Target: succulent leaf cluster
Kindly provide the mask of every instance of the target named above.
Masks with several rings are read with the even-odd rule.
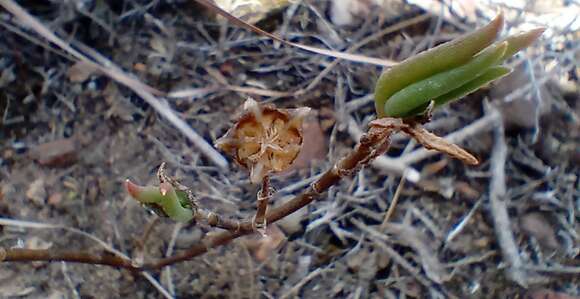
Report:
[[[460,98],[510,73],[511,69],[501,65],[502,62],[533,43],[543,32],[545,28],[540,28],[510,36],[494,43],[501,31],[504,21],[503,15],[499,14],[495,19],[485,26],[469,34],[438,46],[411,57],[383,72],[376,84],[375,91],[375,107],[378,118],[391,117],[404,118],[424,113],[431,100],[436,107]]]

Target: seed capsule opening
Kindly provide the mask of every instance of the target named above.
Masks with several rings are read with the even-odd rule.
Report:
[[[287,109],[280,109],[270,105],[260,105],[252,99],[248,99],[244,105],[245,112],[228,132],[215,143],[217,147],[230,155],[241,165],[250,170],[250,179],[252,183],[259,183],[263,177],[273,172],[280,172],[291,166],[302,148],[303,141],[302,126],[303,120],[310,110],[309,108]]]

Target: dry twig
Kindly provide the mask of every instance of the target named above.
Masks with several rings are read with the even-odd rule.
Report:
[[[14,219],[0,218],[0,225],[7,226],[13,226],[38,229],[62,229],[82,236],[91,239],[105,250],[99,254],[94,254],[83,252],[68,252],[64,251],[58,252],[48,252],[44,250],[37,250],[13,248],[7,249],[0,247],[0,263],[4,261],[13,261],[28,262],[36,260],[41,261],[67,261],[91,264],[97,264],[120,268],[124,268],[130,270],[137,270],[139,265],[135,263],[126,255],[112,247],[100,239],[90,234],[78,229],[61,225],[15,220]],[[139,273],[144,277],[166,298],[172,298],[171,294],[160,285],[158,281],[147,272]]]
[[[181,186],[178,182],[166,175],[163,164],[159,171],[160,182],[168,182],[175,188],[182,190],[189,194],[192,205],[195,209],[195,219],[204,219],[212,226],[224,228],[230,230],[213,236],[206,236],[201,242],[182,253],[140,266],[133,265],[130,260],[114,259],[103,256],[71,252],[62,252],[56,255],[48,252],[22,252],[7,250],[5,261],[31,261],[35,260],[46,261],[66,261],[86,263],[96,263],[138,271],[162,268],[175,263],[193,258],[206,252],[210,249],[219,246],[224,245],[241,236],[255,232],[255,219],[247,220],[240,222],[236,220],[223,219],[214,213],[206,212],[198,208],[191,192],[185,187]],[[344,177],[354,174],[373,160],[385,153],[390,144],[391,135],[399,131],[410,131],[412,137],[417,127],[415,123],[407,124],[400,119],[383,118],[372,122],[367,133],[363,135],[354,150],[344,158],[338,161],[332,168],[328,170],[299,195],[266,213],[265,223],[273,223],[293,213],[309,204],[324,192],[337,183]],[[430,139],[423,142],[429,143]]]
[[[280,296],[281,299],[289,298],[296,295],[303,286],[311,280],[317,276],[322,274],[327,271],[328,271],[328,269],[324,269],[318,268],[311,272],[289,290],[285,293]]]
[[[401,178],[395,192],[388,209],[386,213],[380,228],[381,231],[383,231],[387,225],[390,219],[394,213],[399,199],[405,183],[406,181],[406,177],[405,172],[401,177]]]
[[[332,186],[339,182],[342,177],[349,175],[357,171],[363,166],[369,163],[371,157],[381,153],[377,149],[385,150],[391,136],[395,131],[397,127],[375,127],[368,130],[370,131],[361,138],[360,142],[350,154],[336,163],[332,168],[328,170],[314,182],[303,192],[287,202],[273,209],[267,213],[266,218],[267,223],[273,223],[291,214],[307,205],[316,199],[322,193]],[[155,263],[144,265],[143,269],[157,269],[182,261],[187,260],[204,253],[210,249],[219,246],[224,245],[241,236],[254,232],[253,221],[243,221],[237,231],[231,231],[223,232],[215,236],[207,237],[199,244],[196,245],[184,252],[168,258],[162,259]]]
[[[132,90],[142,98],[181,132],[209,159],[217,166],[221,168],[227,168],[228,164],[227,160],[196,132],[182,119],[169,106],[166,101],[154,97],[163,93],[143,83],[126,73],[120,68],[104,57],[88,47],[79,43],[75,43],[79,49],[83,49],[85,54],[73,48],[15,2],[11,0],[1,0],[0,5],[10,12],[24,25],[29,27],[48,40],[61,48],[78,60],[84,62],[105,74],[119,83],[126,86]]]
[[[431,288],[433,284],[429,279],[422,274],[420,270],[416,268],[402,256],[394,249],[385,242],[387,238],[384,234],[368,226],[362,222],[355,219],[350,220],[362,231],[372,236],[372,243],[376,245],[395,261],[399,265],[404,269],[411,275],[420,283],[427,288]]]
[[[212,236],[207,236],[199,243],[182,253],[140,266],[132,263],[129,259],[113,258],[103,255],[74,252],[66,252],[52,253],[39,251],[35,253],[27,251],[21,251],[13,249],[7,249],[4,261],[64,261],[86,263],[95,263],[137,271],[159,269],[200,255],[215,247],[224,245],[241,236],[253,233],[255,229],[253,219],[240,222],[233,220],[220,219],[216,214],[211,213],[204,219],[209,219],[208,223],[224,228],[226,222],[229,230]],[[380,127],[371,127],[366,135],[362,136],[360,142],[350,154],[338,162],[315,181],[303,192],[287,202],[269,211],[265,217],[267,223],[273,223],[291,214],[312,202],[321,194],[337,183],[344,177],[355,173],[370,162],[373,158],[381,154],[388,148],[390,137],[397,129],[401,121],[393,118],[392,125]]]
[[[506,184],[505,173],[505,167],[507,156],[507,145],[505,144],[503,123],[497,120],[494,125],[494,131],[495,143],[492,151],[491,162],[491,169],[492,175],[489,193],[490,206],[499,245],[501,249],[503,257],[509,264],[508,271],[508,276],[516,282],[525,287],[529,284],[529,277],[527,273],[523,268],[523,261],[522,261],[513,235],[507,210]],[[497,112],[494,108],[490,107],[492,113]]]
[[[221,8],[209,0],[194,0],[213,12],[222,16],[235,24],[259,34],[270,38],[275,41],[310,52],[343,59],[351,61],[377,65],[384,66],[392,66],[394,63],[388,60],[370,57],[344,52],[335,51],[309,46],[287,41],[273,34],[267,32],[234,16]]]

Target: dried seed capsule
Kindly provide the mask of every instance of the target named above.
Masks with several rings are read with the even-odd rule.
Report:
[[[272,106],[260,105],[252,99],[248,99],[244,105],[246,111],[230,130],[222,137],[216,141],[216,146],[229,154],[241,165],[250,170],[250,182],[259,183],[264,176],[272,172],[279,172],[285,170],[293,163],[301,149],[303,141],[302,128],[303,119],[310,110],[309,108],[287,109],[278,109]]]

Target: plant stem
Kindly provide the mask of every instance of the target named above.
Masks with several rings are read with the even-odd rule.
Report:
[[[234,219],[230,219],[223,217],[218,214],[211,211],[208,211],[204,209],[198,208],[196,212],[194,217],[197,222],[205,222],[208,226],[224,229],[231,231],[236,231],[240,230],[241,224],[239,220]]]
[[[359,171],[361,167],[369,163],[372,159],[387,150],[391,135],[395,132],[396,128],[375,128],[370,128],[367,133],[362,136],[359,143],[353,151],[347,156],[338,162],[330,169],[325,172],[319,179],[314,182],[303,192],[287,202],[278,207],[271,209],[266,215],[266,219],[267,223],[273,223],[293,213],[309,204],[313,201],[322,193],[326,191],[332,186],[339,182],[342,177],[353,174]],[[227,244],[231,241],[241,236],[249,234],[253,232],[253,221],[245,221],[240,224],[240,229],[237,231],[227,231],[211,237],[206,237],[202,242],[191,247],[186,251],[167,258],[162,259],[155,263],[149,264],[143,266],[143,270],[155,269],[159,269],[200,255],[212,248]]]
[[[62,261],[80,263],[89,264],[104,265],[132,270],[141,270],[131,262],[133,261],[110,254],[101,254],[101,255],[78,251],[61,251],[42,249],[21,249],[23,248],[6,249],[0,248],[0,261],[5,262],[21,262],[44,261],[49,262]]]
[[[26,249],[4,249],[0,247],[0,261],[15,262],[48,261],[46,262],[60,261],[104,265],[138,271],[159,269],[179,262],[191,259],[204,253],[213,248],[224,245],[241,236],[250,234],[254,232],[254,224],[252,219],[239,222],[235,220],[223,219],[211,212],[202,212],[199,218],[206,219],[211,226],[229,229],[216,235],[204,237],[202,241],[183,252],[142,266],[134,265],[131,260],[108,254],[94,254],[78,251],[61,251]],[[337,183],[344,177],[355,173],[372,160],[386,151],[390,142],[390,136],[399,129],[393,127],[371,127],[367,133],[362,136],[359,143],[349,155],[339,161],[303,192],[280,206],[272,209],[267,212],[265,217],[268,224],[273,223],[293,213],[311,203],[321,194]]]
[[[269,202],[271,196],[270,187],[270,179],[268,175],[263,177],[261,190],[257,193],[257,208],[253,223],[256,231],[260,232],[263,235],[265,235],[265,230],[267,225],[266,214]]]

